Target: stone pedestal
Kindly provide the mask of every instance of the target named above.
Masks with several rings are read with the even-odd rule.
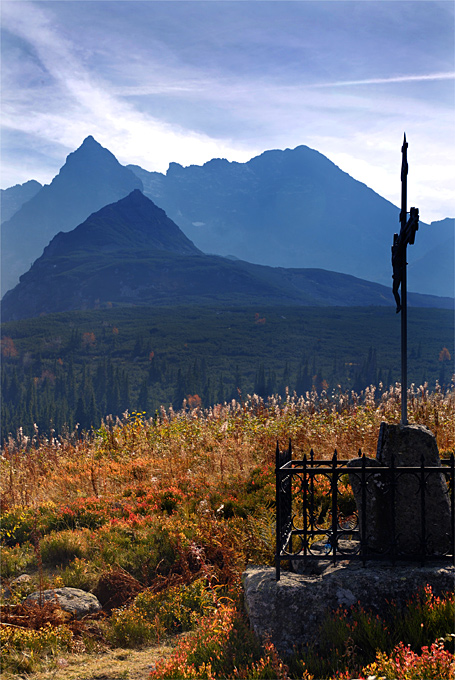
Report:
[[[423,482],[420,467],[423,459],[425,467],[442,467],[435,437],[426,427],[418,425],[395,425],[382,423],[379,434],[376,459],[366,459],[367,469],[367,491],[365,501],[367,547],[375,552],[388,553],[394,541],[397,556],[419,556],[422,552],[423,526],[426,554],[440,555],[449,551],[451,546],[451,524],[450,501],[445,476],[436,472],[425,472]],[[360,476],[358,472],[349,474],[359,514],[359,522],[362,529],[362,500]],[[390,468],[393,456],[395,470],[395,483],[392,488],[393,478],[389,471],[380,472],[382,467]],[[351,460],[349,466],[361,466],[362,458]],[[405,467],[415,468],[412,472],[399,471]],[[378,472],[371,475],[371,467],[378,467]],[[422,519],[422,502],[424,511],[424,523]]]

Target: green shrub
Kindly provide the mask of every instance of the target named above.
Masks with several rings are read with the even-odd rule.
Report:
[[[145,591],[137,596],[133,606],[144,615],[150,622],[154,622],[158,625],[160,630],[170,633],[176,633],[193,629],[200,618],[209,610],[215,608],[215,594],[204,579],[198,579],[191,584],[170,588],[158,594],[154,594],[149,591]]]
[[[41,556],[43,563],[55,566],[59,566],[67,564],[76,558],[82,558],[86,556],[88,551],[87,543],[89,534],[88,530],[65,530],[67,531],[54,532],[42,538],[40,542],[40,546]]]
[[[97,534],[101,560],[106,564],[118,566],[127,571],[137,579],[146,584],[150,582],[159,574],[167,575],[176,559],[176,552],[169,532],[164,528],[158,525],[149,525],[136,529],[120,525],[115,525],[110,527],[106,527]]]
[[[60,576],[65,587],[71,587],[89,591],[93,590],[96,586],[101,572],[100,568],[93,563],[83,558],[76,557],[61,573]]]
[[[171,515],[176,509],[180,501],[180,499],[176,493],[172,491],[164,491],[161,495],[159,502],[161,511],[167,513],[165,514]]]
[[[29,540],[34,527],[36,514],[32,509],[14,508],[1,516],[0,527],[0,533],[1,541],[8,546],[12,546],[19,545]]]
[[[155,627],[146,619],[142,613],[135,608],[127,609],[115,610],[106,628],[105,633],[107,640],[114,646],[126,648],[139,648],[154,638],[155,632]]]
[[[1,578],[4,579],[12,578],[36,566],[36,557],[32,546],[29,542],[25,542],[21,545],[18,544],[12,547],[2,546],[1,553],[0,568]]]
[[[157,640],[163,635],[175,634],[196,628],[201,618],[210,611],[216,611],[216,595],[204,579],[199,579],[191,584],[173,587],[156,594],[150,591],[145,591],[139,594],[130,608],[114,610],[108,626],[106,635],[111,644],[127,647],[139,647],[152,640]]]
[[[8,626],[1,626],[0,631],[1,655],[1,671],[9,671],[15,674],[37,672],[42,658],[55,655],[61,650],[67,650],[71,649],[73,637],[72,633],[64,624],[56,627],[48,623],[38,630]]]

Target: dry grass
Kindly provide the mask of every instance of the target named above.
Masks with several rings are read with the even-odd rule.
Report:
[[[369,388],[360,395],[346,393],[330,397],[326,394],[308,393],[304,396],[272,397],[265,401],[255,395],[244,402],[234,401],[205,410],[185,408],[178,412],[163,409],[156,419],[145,419],[141,413],[126,414],[122,420],[108,418],[98,431],[78,440],[74,436],[47,439],[36,437],[32,441],[19,435],[4,446],[0,463],[2,506],[32,508],[48,503],[58,504],[82,497],[114,497],[128,487],[134,488],[156,485],[164,489],[171,487],[175,479],[187,477],[189,482],[196,479],[199,486],[214,487],[226,483],[243,483],[257,463],[272,462],[277,439],[284,444],[290,436],[297,457],[313,448],[317,457],[332,455],[335,447],[343,457],[354,457],[359,450],[374,455],[381,421],[400,422],[400,386],[394,386],[377,398],[374,388]],[[455,447],[455,389],[429,392],[427,386],[411,387],[409,393],[409,422],[424,424],[435,433],[440,452],[452,452]]]
[[[32,674],[17,675],[17,674],[2,673],[2,680],[55,680],[145,680],[157,663],[166,659],[172,654],[173,645],[167,644],[149,646],[139,650],[123,649],[107,650],[96,653],[63,654],[49,663],[50,667]]]
[[[111,606],[128,605],[144,586],[157,592],[204,577],[212,584],[239,587],[239,575],[248,560],[273,558],[273,539],[267,502],[273,495],[273,471],[276,441],[283,447],[291,437],[296,458],[314,449],[316,457],[332,456],[335,447],[343,458],[355,457],[359,450],[374,456],[381,422],[399,423],[401,390],[397,385],[378,396],[373,387],[358,395],[351,393],[333,395],[309,393],[303,396],[272,397],[265,401],[255,395],[242,402],[234,401],[205,410],[185,407],[180,411],[162,409],[155,419],[146,419],[142,413],[125,414],[122,419],[107,418],[99,430],[81,437],[39,438],[28,439],[20,433],[4,445],[0,461],[0,486],[3,514],[24,529],[17,555],[11,535],[5,534],[11,561],[21,559],[32,568],[33,548],[29,542],[33,533],[42,556],[51,555],[51,549],[60,556],[53,566],[55,576],[65,556],[82,572],[91,561],[102,573],[97,587],[123,595]],[[26,677],[35,680],[107,680],[147,678],[154,664],[172,653],[170,643],[158,644],[138,650],[109,649],[105,638],[96,636],[90,653],[83,644],[44,661],[26,676],[3,674],[4,679]],[[455,449],[455,386],[446,392],[411,387],[409,393],[409,421],[425,425],[435,433],[441,454]],[[120,555],[98,558],[117,529],[126,542],[129,535],[135,537],[129,548],[134,559],[165,549],[168,544],[175,547],[175,555],[162,573],[158,562],[146,578],[136,572],[126,573],[117,561]],[[105,524],[48,525],[45,537],[37,534],[37,521],[64,521],[77,511],[101,519]],[[244,506],[248,514],[229,517],[217,514],[217,504],[250,502],[254,495],[254,508]],[[253,555],[251,545],[258,544],[259,528],[264,534],[262,553]],[[162,544],[152,543],[162,529]],[[261,492],[248,492],[259,481]],[[70,624],[78,642],[77,622]],[[19,606],[10,616],[24,614]],[[133,552],[139,546],[144,545],[142,554]]]

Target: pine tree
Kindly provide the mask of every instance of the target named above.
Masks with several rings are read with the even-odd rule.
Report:
[[[266,383],[264,363],[261,362],[256,373],[254,385],[254,393],[263,398],[267,396],[267,387]]]
[[[216,398],[216,403],[223,404],[225,400],[225,392],[224,385],[223,376],[224,375],[220,374],[218,382],[218,386]]]
[[[139,392],[137,408],[139,410],[147,412],[148,410],[149,392],[148,388],[147,379],[145,378],[142,382]]]
[[[82,397],[83,396],[79,396],[74,416],[75,425],[79,424],[80,431],[86,428],[86,409],[84,401]]]

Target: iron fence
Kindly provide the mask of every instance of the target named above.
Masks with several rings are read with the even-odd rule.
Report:
[[[368,459],[360,450],[357,460],[340,460],[336,450],[330,460],[316,459],[313,450],[301,460],[292,460],[292,446],[290,441],[286,451],[276,450],[276,579],[280,580],[281,560],[312,562],[326,559],[335,563],[339,560],[361,560],[365,567],[367,560],[399,561],[404,560],[426,563],[430,560],[441,560],[455,564],[454,536],[455,530],[454,455],[441,460],[441,466],[427,466],[422,456],[419,466],[397,466],[393,455],[389,467]]]

